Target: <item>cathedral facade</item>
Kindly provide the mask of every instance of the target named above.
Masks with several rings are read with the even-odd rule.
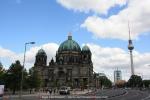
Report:
[[[62,43],[61,44],[59,47],[57,52],[56,53],[55,60],[54,62],[53,57],[47,66],[47,56],[46,52],[42,49],[41,49],[37,52],[34,67],[37,71],[38,70],[40,76],[41,76],[43,83],[43,87],[56,87],[65,86],[69,86],[73,88],[78,88],[82,87],[86,88],[88,86],[92,86],[93,82],[92,83],[93,77],[93,64],[91,58],[92,58],[92,54],[88,46],[84,45],[82,49],[80,47],[77,42],[73,40],[71,35],[69,35],[67,40]]]

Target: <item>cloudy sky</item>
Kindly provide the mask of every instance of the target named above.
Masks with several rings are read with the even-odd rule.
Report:
[[[129,53],[127,48],[128,42],[128,21],[130,22],[131,34],[135,48],[133,52],[135,74],[140,75],[145,79],[150,79],[150,46],[148,45],[150,42],[150,6],[150,0],[0,0],[0,61],[7,70],[11,64],[17,59],[22,62],[23,60],[24,44],[27,42],[34,41],[37,43],[34,45],[28,45],[27,48],[26,59],[26,63],[25,67],[28,69],[33,66],[36,54],[39,48],[43,48],[46,52],[48,56],[48,63],[52,57],[55,58],[55,54],[59,46],[63,41],[67,39],[68,32],[71,32],[74,40],[80,44],[81,48],[85,43],[89,46],[92,52],[92,59],[95,71],[105,73],[113,82],[113,71],[117,69],[117,68],[122,71],[122,79],[128,80],[130,73],[130,64]]]

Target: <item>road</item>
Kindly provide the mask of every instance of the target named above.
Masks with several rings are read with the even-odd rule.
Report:
[[[110,98],[107,99],[109,100],[150,100],[150,94],[148,92],[136,90],[128,90],[126,94],[123,95]]]
[[[145,91],[135,90],[131,90],[115,89],[116,90],[111,89],[107,90],[109,89],[105,90],[100,90],[95,92],[87,93],[89,94],[85,94],[79,95],[81,94],[75,95],[58,95],[54,96],[46,95],[39,96],[38,94],[30,95],[24,95],[22,100],[68,100],[66,99],[75,100],[105,100],[103,99],[108,100],[150,100],[150,95],[149,93]],[[19,100],[18,96],[17,95],[15,96],[10,96],[6,98],[6,97],[2,100]]]

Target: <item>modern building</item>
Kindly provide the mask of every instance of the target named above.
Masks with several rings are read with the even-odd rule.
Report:
[[[99,76],[104,77],[106,76],[105,73],[99,73],[98,72]]]
[[[34,66],[35,68],[39,73],[40,74],[44,84],[43,86],[46,87],[51,87],[68,86],[75,88],[83,87],[92,86],[93,74],[93,64],[91,58],[92,58],[92,54],[88,46],[86,45],[81,49],[79,45],[76,41],[73,40],[71,35],[69,35],[67,40],[61,43],[56,53],[55,59],[54,61],[53,57],[47,66],[47,56],[46,52],[42,49],[41,49],[37,52]]]
[[[114,71],[114,83],[116,83],[118,81],[122,80],[122,75],[121,71],[117,69],[117,70]]]

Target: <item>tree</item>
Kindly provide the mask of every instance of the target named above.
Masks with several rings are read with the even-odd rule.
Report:
[[[126,83],[126,81],[124,80],[118,80],[115,84],[118,88],[122,88],[125,87]]]
[[[136,75],[132,75],[128,81],[127,84],[127,86],[132,87],[142,87],[142,80],[141,76]]]
[[[29,74],[27,80],[28,86],[30,89],[34,89],[32,88],[38,89],[42,84],[41,76],[39,74],[37,70],[33,67],[29,70]]]
[[[107,87],[111,87],[112,85],[111,79],[110,81],[106,76],[99,76],[99,81],[100,79],[101,86]]]
[[[0,61],[0,84],[4,84],[5,79],[4,81],[5,72],[5,68],[4,70],[2,63]]]
[[[0,72],[3,68],[3,66],[1,62],[0,63]]]
[[[150,86],[150,80],[143,80],[143,85],[145,88],[149,88]]]
[[[21,65],[19,60],[17,60],[14,64],[13,62],[7,72],[6,77],[6,87],[12,90],[13,92],[14,95],[15,93],[15,91],[20,89],[21,79],[22,72],[23,66]],[[23,71],[24,77],[25,75],[25,73],[24,75],[25,71],[24,69]]]

